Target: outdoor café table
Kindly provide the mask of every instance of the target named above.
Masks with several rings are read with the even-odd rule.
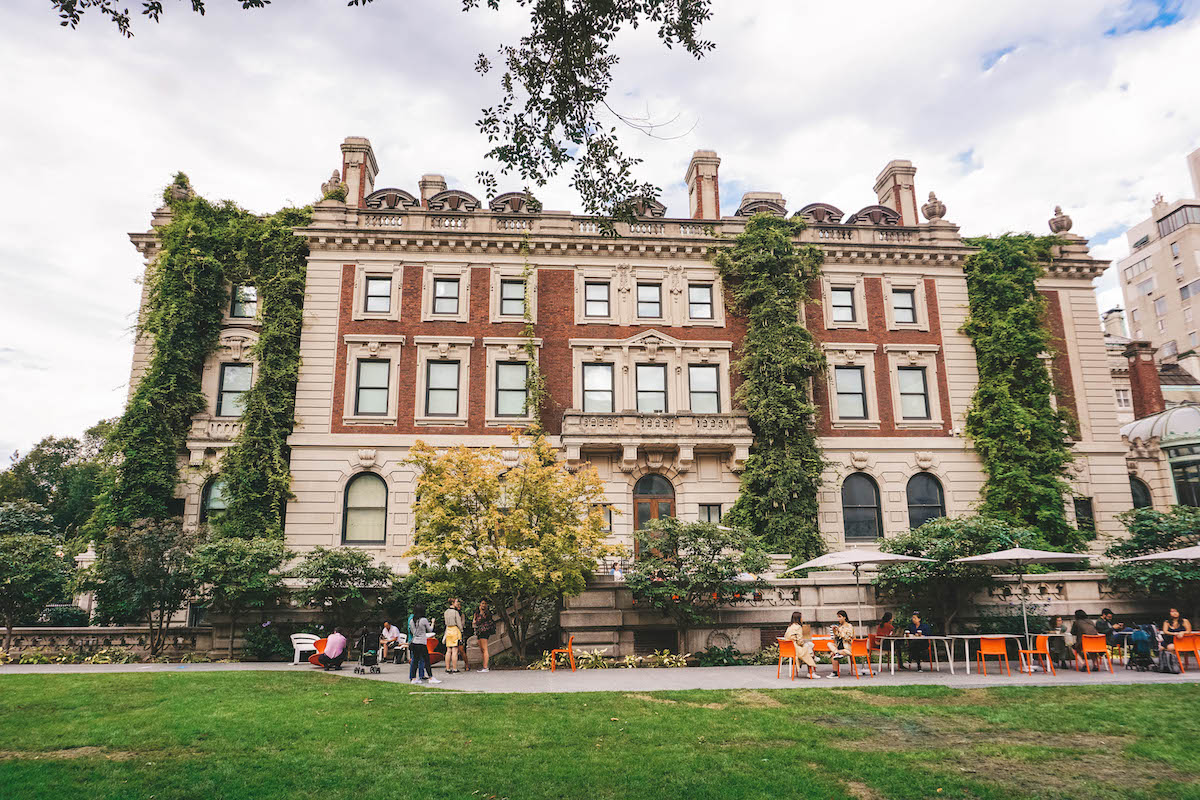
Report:
[[[883,637],[877,637],[877,641],[888,641],[891,664],[891,674],[895,675],[895,643],[900,642],[908,642],[924,640],[931,642],[942,642],[945,648],[951,674],[955,674],[953,660],[953,637],[938,635],[914,636],[895,635]],[[940,671],[940,664],[937,659],[937,647],[931,647],[934,668]],[[878,665],[877,669],[882,672],[882,646],[879,651]]]
[[[986,638],[1008,638],[1017,639],[1019,644],[1024,639],[1024,635],[1014,634],[976,634],[968,635],[964,634],[954,635],[950,638],[963,641],[964,649],[964,660],[966,664],[966,671],[968,675],[970,674],[971,660],[969,654],[969,640],[975,639],[976,640]]]

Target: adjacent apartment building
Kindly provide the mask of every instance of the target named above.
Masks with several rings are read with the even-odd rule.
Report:
[[[518,191],[484,202],[438,175],[424,175],[415,185],[383,184],[370,141],[352,136],[343,143],[335,179],[348,185],[348,199],[317,202],[311,226],[298,232],[310,245],[295,428],[290,440],[294,498],[287,508],[285,531],[292,548],[343,545],[365,548],[401,570],[412,538],[414,472],[405,462],[413,442],[498,448],[510,461],[517,457],[509,429],[522,425],[528,358],[522,333],[527,312],[534,325],[537,362],[548,378],[545,426],[568,466],[594,465],[612,503],[611,537],[630,546],[634,529],[659,516],[716,520],[733,505],[753,436],[735,397],[737,356],[745,324],[725,306],[724,286],[709,257],[756,213],[800,216],[809,223],[801,239],[826,251],[816,303],[800,311],[829,358],[828,375],[816,388],[819,439],[829,463],[820,497],[820,526],[831,549],[895,535],[936,516],[968,514],[978,499],[982,470],[962,427],[977,379],[973,346],[960,331],[968,308],[962,262],[971,252],[933,192],[920,204],[910,161],[891,161],[849,214],[830,202],[805,202],[793,211],[777,191],[750,192],[723,215],[716,153],[697,150],[687,168],[688,210],[674,216],[660,204],[648,204],[633,224],[618,223],[618,238],[603,236],[594,218],[531,207]],[[1096,321],[1091,282],[1107,265],[1089,257],[1085,240],[1070,233],[1070,218],[1057,213],[1050,226],[1066,240],[1042,282],[1056,352],[1049,359],[1058,404],[1068,406],[1080,421],[1068,514],[1099,531],[1098,547],[1122,530],[1114,517],[1132,504],[1105,341]],[[232,302],[219,349],[205,369],[209,408],[195,419],[178,491],[190,525],[223,506],[220,457],[238,431],[237,394],[255,379],[249,350],[257,335],[253,287],[231,287]],[[149,259],[158,247],[152,231],[132,237]],[[148,351],[139,342],[133,372],[135,381]]]

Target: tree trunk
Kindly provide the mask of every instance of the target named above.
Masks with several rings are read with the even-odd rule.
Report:
[[[7,653],[10,650],[14,626],[12,617],[5,620],[6,630],[3,650]]]
[[[231,608],[230,615],[230,636],[228,646],[228,658],[232,661],[234,650],[234,639],[236,628],[236,615]]]
[[[678,655],[684,655],[687,653],[687,634],[689,629],[684,626],[679,626],[677,629],[677,639]]]

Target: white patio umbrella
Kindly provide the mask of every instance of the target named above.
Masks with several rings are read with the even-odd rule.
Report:
[[[780,576],[800,570],[831,567],[852,567],[856,582],[856,593],[859,627],[863,628],[862,619],[861,586],[860,581],[860,567],[867,564],[882,564],[906,562],[930,562],[932,559],[883,552],[876,549],[864,548],[840,551],[823,555],[804,563],[780,572]]]
[[[1183,561],[1200,560],[1200,545],[1196,545],[1189,547],[1168,551],[1123,559],[1117,563],[1151,562],[1156,561]]]
[[[1022,568],[1032,564],[1070,563],[1089,559],[1091,556],[1087,554],[1047,551],[1018,547],[990,553],[956,559],[952,563],[962,563],[982,566],[1005,567],[1017,567]],[[1028,645],[1029,639],[1028,623],[1024,587],[1024,571],[1018,574],[1025,637]]]

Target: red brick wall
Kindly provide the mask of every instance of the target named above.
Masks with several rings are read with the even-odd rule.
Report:
[[[1040,292],[1047,302],[1045,323],[1051,333],[1051,345],[1054,351],[1050,366],[1053,385],[1059,408],[1067,409],[1077,417],[1078,412],[1065,331],[1065,326],[1059,292],[1047,290]]]

